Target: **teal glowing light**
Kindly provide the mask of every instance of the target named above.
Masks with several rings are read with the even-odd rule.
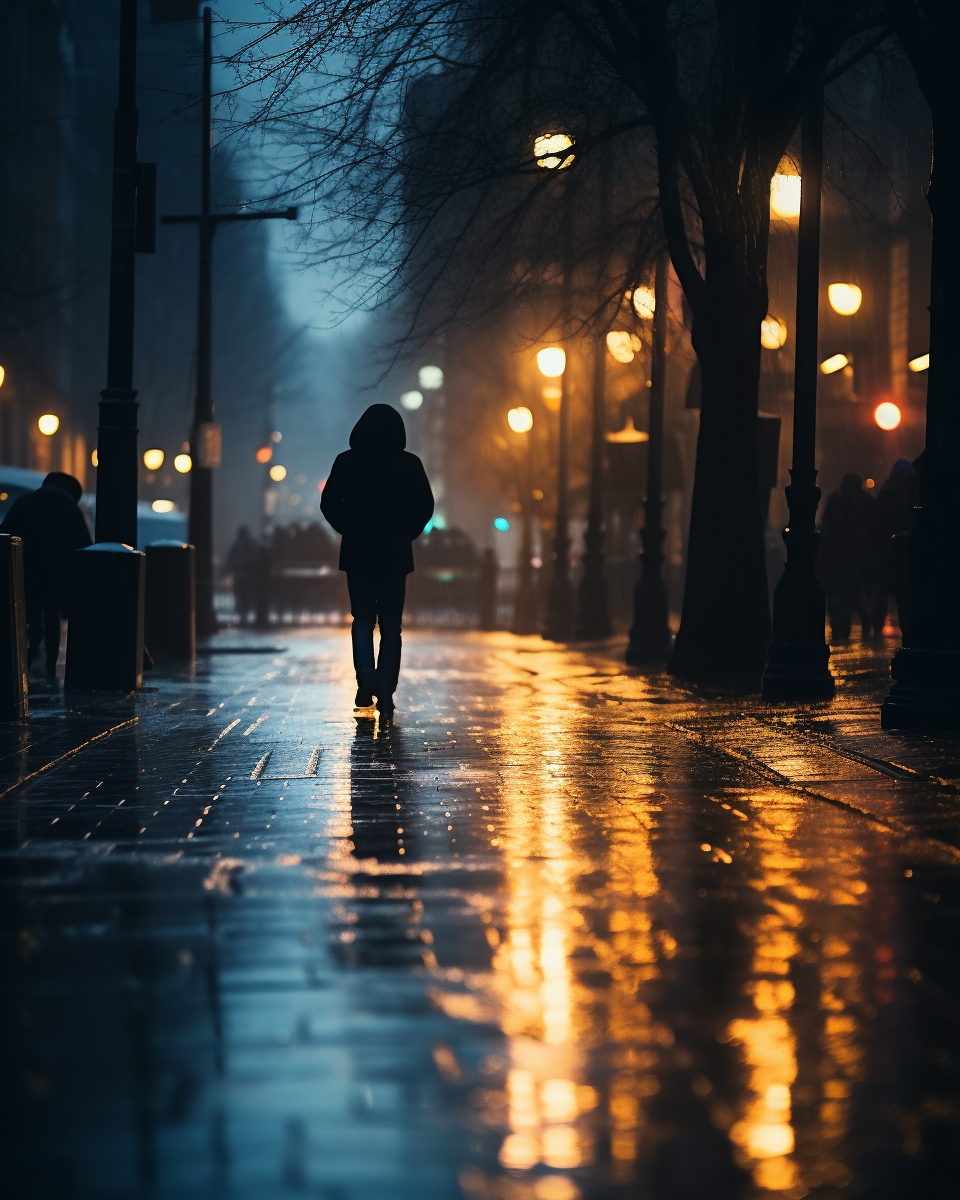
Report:
[[[505,532],[510,529],[510,523],[505,517],[498,517],[493,522],[494,526],[498,531]]]

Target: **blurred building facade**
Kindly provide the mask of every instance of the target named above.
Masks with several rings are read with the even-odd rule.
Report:
[[[9,0],[0,7],[0,352],[0,462],[42,470],[65,469],[80,478],[87,490],[95,490],[94,452],[100,388],[105,385],[113,115],[116,104],[118,17],[117,0]],[[260,524],[263,475],[253,456],[263,436],[265,397],[275,383],[291,336],[270,263],[269,230],[254,222],[219,231],[215,252],[214,392],[224,431],[224,460],[216,479],[218,552],[223,553],[238,523]],[[193,405],[198,246],[195,226],[158,226],[156,254],[138,255],[135,381],[140,393],[140,449],[161,448],[166,456],[162,469],[149,473],[141,464],[141,500],[169,499],[186,509],[189,480],[174,469],[174,456],[187,449]],[[158,213],[196,213],[199,205],[199,94],[201,34],[197,3],[141,0],[139,8],[138,97],[141,160],[158,162]],[[242,182],[245,161],[221,148],[214,157],[214,207],[231,208],[250,199]],[[44,413],[59,417],[57,432],[44,436],[37,423]]]

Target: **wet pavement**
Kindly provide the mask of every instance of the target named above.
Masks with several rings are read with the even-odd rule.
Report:
[[[503,1200],[953,1197],[958,1185],[958,995],[960,991],[960,742],[880,733],[876,704],[892,645],[835,656],[842,683],[834,704],[780,710],[750,698],[702,696],[621,668],[614,645],[586,654],[507,635],[410,634],[395,723],[353,718],[348,634],[315,629],[274,639],[284,652],[204,655],[192,675],[155,671],[136,702],[34,703],[31,726],[0,729],[0,871],[3,1191],[12,1198],[226,1198],[230,1200]]]

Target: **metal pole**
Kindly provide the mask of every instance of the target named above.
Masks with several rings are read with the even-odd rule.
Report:
[[[640,532],[642,544],[641,571],[634,593],[634,616],[625,657],[627,664],[636,665],[665,661],[670,652],[672,637],[669,625],[669,602],[663,575],[665,529],[662,525],[662,470],[665,392],[667,314],[667,256],[661,255],[657,260],[654,291],[655,299],[651,364],[650,419],[648,450],[648,473],[644,512],[644,524]]]
[[[215,413],[212,388],[212,251],[216,224],[211,215],[211,153],[212,133],[211,110],[211,8],[203,9],[203,41],[201,147],[201,202],[199,218],[199,260],[196,391],[193,427],[191,433],[191,455],[189,538],[196,551],[196,601],[197,633],[208,636],[218,628],[213,602],[213,468],[209,463],[204,427],[213,423]]]
[[[120,17],[118,105],[115,114],[108,338],[107,384],[99,403],[96,533],[97,542],[119,542],[137,546],[137,500],[138,478],[137,441],[138,403],[133,378],[138,128],[136,92],[137,0],[121,0]]]
[[[531,575],[532,539],[532,442],[533,434],[531,430],[521,436],[525,438],[523,477],[523,495],[521,511],[522,529],[517,568],[517,581],[514,602],[512,633],[520,635],[534,634],[533,592]]]
[[[825,596],[816,571],[820,535],[815,519],[821,494],[815,464],[818,358],[819,270],[823,141],[823,70],[820,64],[816,32],[808,12],[804,27],[804,51],[811,59],[805,82],[802,108],[801,171],[802,183],[798,243],[796,346],[791,483],[786,489],[790,523],[783,536],[788,550],[785,571],[774,592],[773,631],[762,688],[764,699],[791,701],[830,699],[836,687],[828,666],[830,652],[825,639]]]
[[[569,330],[572,263],[572,209],[571,182],[566,179],[563,224],[563,251],[564,257],[562,311],[566,357],[565,368],[561,377],[561,392],[558,422],[557,504],[552,554],[552,571],[542,635],[546,640],[561,641],[569,640],[573,631],[572,590],[569,574],[569,554],[571,542],[569,536],[569,427],[571,398],[571,357],[566,336]]]
[[[585,536],[584,572],[580,585],[575,637],[585,640],[597,640],[609,637],[612,631],[609,610],[607,582],[604,575],[605,539],[603,504],[603,468],[605,437],[605,395],[606,345],[605,332],[597,336],[594,351],[594,372],[592,402],[590,493],[587,530]]]

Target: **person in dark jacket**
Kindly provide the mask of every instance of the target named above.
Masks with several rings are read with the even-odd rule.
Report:
[[[890,476],[880,489],[876,507],[875,536],[877,558],[881,573],[882,601],[885,613],[889,593],[895,594],[901,632],[905,639],[909,630],[910,586],[907,565],[907,545],[915,520],[915,511],[919,504],[919,471],[908,459],[901,457],[893,465]]]
[[[231,571],[236,611],[241,625],[247,625],[250,612],[256,605],[256,585],[258,565],[260,560],[260,548],[246,525],[238,528],[237,537],[228,552],[226,561]]]
[[[21,497],[13,504],[0,526],[0,532],[20,537],[23,542],[25,601],[28,638],[28,662],[33,663],[43,639],[46,649],[46,674],[48,682],[55,682],[61,634],[61,616],[66,615],[67,583],[70,559],[73,551],[91,545],[91,537],[78,503],[82,495],[82,487],[77,479],[63,472],[52,472],[46,476],[40,489]]]
[[[405,451],[406,437],[402,416],[387,404],[374,404],[365,411],[350,434],[350,450],[337,456],[322,493],[321,510],[332,527],[342,535],[339,568],[346,573],[353,619],[352,642],[358,688],[355,707],[368,708],[376,695],[378,711],[388,715],[393,711],[393,696],[398,682],[401,653],[401,622],[407,575],[414,570],[412,544],[432,517],[435,502],[420,458]],[[379,662],[374,661],[373,634],[376,623],[380,629]]]
[[[875,502],[864,488],[862,478],[853,472],[843,477],[840,487],[828,497],[821,524],[820,574],[824,586],[832,636],[836,640],[850,639],[852,619],[855,612],[859,615],[862,637],[870,637],[875,617],[878,578],[874,540]]]

